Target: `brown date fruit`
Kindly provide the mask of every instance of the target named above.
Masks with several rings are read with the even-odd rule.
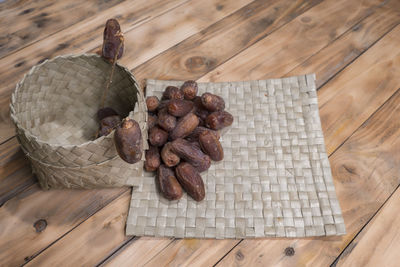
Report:
[[[190,144],[195,148],[201,150],[201,147],[199,141],[190,141]]]
[[[160,165],[160,156],[159,152],[158,147],[152,146],[150,145],[148,150],[145,151],[145,161],[144,166],[146,170],[147,171],[152,172],[157,170]]]
[[[187,80],[189,81],[184,82],[180,89],[183,93],[184,94],[184,98],[188,100],[192,100],[196,97],[198,90],[198,86],[196,82],[192,80]]]
[[[160,127],[166,131],[172,131],[176,126],[176,122],[177,124],[176,118],[168,113],[166,109],[162,109],[164,110],[160,110],[158,114],[158,122],[157,122]]]
[[[146,103],[148,111],[152,112],[156,111],[160,103],[159,99],[155,96],[150,96],[146,98]]]
[[[149,140],[151,145],[156,146],[158,147],[163,145],[167,142],[168,138],[168,133],[160,128],[156,126],[149,130]]]
[[[174,140],[178,138],[183,138],[187,136],[192,133],[193,130],[198,126],[199,122],[197,116],[192,113],[190,113],[185,116],[179,119],[176,126],[170,133],[170,140]]]
[[[187,140],[192,141],[198,141],[199,139],[199,135],[205,131],[211,132],[216,138],[218,140],[220,137],[220,133],[217,131],[212,130],[205,127],[199,126],[197,127],[196,127],[192,133],[186,137]]]
[[[109,19],[106,23],[103,35],[102,57],[112,62],[113,62],[116,54],[118,53],[117,58],[117,60],[121,58],[123,54],[124,48],[123,40],[120,39],[121,30],[120,26],[117,20],[115,19]],[[122,41],[122,45],[119,50],[120,51],[117,51],[119,46]]]
[[[121,122],[121,120],[119,116],[117,115],[113,115],[111,116],[110,116],[103,118],[100,122],[99,136],[106,136],[112,132]]]
[[[202,103],[204,107],[208,110],[212,112],[217,111],[221,111],[225,109],[225,102],[223,98],[217,95],[216,95],[209,93],[204,93],[201,97]]]
[[[180,162],[180,158],[176,154],[172,152],[172,144],[173,143],[169,142],[165,144],[161,151],[161,157],[163,161],[166,166],[171,167],[175,166]]]
[[[125,161],[132,164],[137,162],[141,160],[143,149],[142,135],[139,124],[134,120],[127,118],[122,121],[122,124],[117,127],[114,134],[114,143],[117,151],[120,157]]]
[[[206,117],[210,114],[210,111],[209,111],[203,106],[202,101],[200,96],[196,96],[194,100],[193,99],[194,105],[194,113],[198,116],[200,120],[205,121]]]
[[[162,164],[158,169],[157,175],[158,185],[159,190],[164,197],[169,200],[177,200],[181,198],[183,194],[182,188],[176,178],[173,170],[169,168]]]
[[[161,100],[157,110],[159,111],[165,109],[167,109],[168,103],[169,105],[170,100]]]
[[[155,115],[148,114],[147,126],[149,130],[155,126],[157,124],[158,120],[157,116]]]
[[[172,142],[172,151],[176,154],[183,160],[189,163],[198,170],[196,171],[202,172],[206,170],[210,167],[211,163],[210,157],[202,152],[200,148],[186,140],[179,138]]]
[[[221,161],[224,157],[224,152],[221,144],[214,134],[210,131],[203,131],[199,136],[199,142],[202,149],[207,155],[209,155],[212,160],[217,161]]]
[[[181,162],[176,168],[176,177],[178,181],[183,188],[188,194],[190,196],[196,201],[202,201],[205,197],[205,188],[204,183],[202,178],[196,169],[190,164],[186,162]]]
[[[219,130],[225,127],[230,126],[233,122],[233,116],[229,113],[225,111],[218,111],[210,114],[206,119],[205,123],[208,128],[215,130]]]
[[[162,100],[183,100],[184,98],[183,92],[178,88],[174,86],[168,86],[163,93]]]
[[[192,101],[182,100],[171,100],[168,104],[168,113],[176,117],[180,117],[184,116],[190,112],[193,108],[194,105]]]
[[[106,107],[99,109],[97,113],[98,120],[100,121],[105,118],[111,116],[119,115],[113,108],[109,107]]]

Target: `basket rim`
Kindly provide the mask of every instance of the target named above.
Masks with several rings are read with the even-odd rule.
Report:
[[[102,59],[98,54],[90,53],[82,53],[78,54],[70,54],[60,55],[50,59],[47,59],[39,64],[32,67],[28,72],[24,74],[23,78],[18,82],[11,96],[10,108],[10,112],[11,118],[18,130],[22,131],[25,136],[30,140],[33,140],[39,144],[43,144],[52,147],[75,148],[80,148],[86,146],[90,144],[94,144],[98,145],[106,138],[111,138],[114,133],[114,130],[106,136],[102,136],[94,140],[90,140],[79,144],[70,144],[54,143],[42,140],[37,136],[33,134],[30,130],[22,126],[20,121],[18,120],[16,112],[14,107],[17,103],[16,104],[15,98],[24,82],[27,77],[36,71],[44,65],[59,59],[77,58],[84,57],[88,58],[92,57]],[[144,104],[144,95],[140,87],[140,85],[130,70],[126,67],[122,65],[117,62],[116,64],[119,68],[127,73],[129,78],[130,78],[137,89],[138,101],[135,105],[133,110],[130,111],[127,117],[133,118],[135,112],[138,108],[138,104],[141,100]],[[147,124],[147,109],[146,105],[143,105],[145,109],[144,123]]]

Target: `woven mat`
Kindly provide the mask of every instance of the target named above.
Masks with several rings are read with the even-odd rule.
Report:
[[[218,238],[297,237],[336,235],[345,234],[345,228],[339,204],[336,196],[329,163],[325,149],[324,140],[319,116],[314,74],[304,76],[248,82],[199,83],[199,93],[212,92],[223,97],[227,103],[226,110],[234,115],[234,123],[221,139],[225,154],[224,161],[217,163],[213,162],[210,169],[202,174],[206,189],[206,198],[199,204],[185,194],[181,200],[170,202],[161,197],[157,192],[153,173],[146,173],[142,183],[137,190],[133,190],[126,230],[127,235],[171,237],[184,238]],[[147,80],[147,94],[160,96],[166,85],[179,85],[183,82],[171,81]]]

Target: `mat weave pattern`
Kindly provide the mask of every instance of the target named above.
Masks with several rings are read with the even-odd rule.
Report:
[[[319,116],[314,74],[304,76],[248,82],[199,83],[199,94],[209,91],[222,96],[226,101],[226,109],[233,114],[235,120],[232,126],[221,138],[225,154],[224,160],[217,163],[213,162],[210,169],[202,174],[206,189],[206,198],[201,202],[197,203],[185,194],[179,201],[167,201],[156,192],[154,173],[146,173],[141,185],[133,191],[126,230],[126,235],[151,236],[161,236],[183,238],[218,238],[297,237],[340,235],[346,233],[340,207],[335,193],[330,166],[325,149],[324,140]],[[159,96],[167,85],[179,85],[183,82],[148,80],[146,94]]]
[[[93,140],[99,126],[96,113],[100,106],[101,99],[112,65],[97,55],[84,54],[82,55],[67,55],[54,58],[32,68],[17,85],[11,101],[11,117],[17,129],[17,137],[23,150],[32,164],[33,172],[37,174],[40,184],[44,189],[55,188],[88,188],[133,185],[137,185],[142,174],[143,161],[133,165],[125,163],[118,156],[113,143],[113,133],[103,137]],[[144,98],[138,84],[130,72],[121,65],[117,65],[109,92],[107,96],[105,106],[113,107],[123,118],[128,116],[137,120],[144,134],[142,139],[147,140],[147,132],[146,128],[147,114]]]

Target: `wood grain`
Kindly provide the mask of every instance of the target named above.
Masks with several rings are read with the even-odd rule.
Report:
[[[394,267],[398,265],[398,261],[399,257],[398,253],[400,245],[400,233],[399,229],[400,221],[400,216],[398,216],[398,209],[400,205],[400,191],[398,188],[395,193],[390,197],[388,201],[373,219],[351,243],[342,254],[338,261],[336,266],[363,266],[367,267],[380,266]]]
[[[129,195],[131,191],[127,188],[106,189],[98,190],[59,190],[43,191],[39,189],[38,185],[28,188],[24,191],[5,203],[0,209],[0,262],[6,266],[13,266],[20,265],[28,261],[41,251],[98,211],[124,192]],[[47,220],[47,227],[41,232],[35,232],[34,223],[41,219]],[[127,204],[125,208],[127,211]]]
[[[0,29],[0,58],[9,55],[15,51],[20,49],[34,42],[44,38],[54,33],[72,25],[82,20],[95,15],[100,12],[109,8],[123,1],[121,0],[113,0],[109,1],[97,0],[82,1],[76,0],[68,1],[17,1],[14,5],[3,8],[0,3],[0,25],[3,25]]]
[[[368,49],[383,36],[400,23],[400,2],[396,1],[391,1],[376,10],[370,15],[356,24],[334,41],[320,50],[315,54],[289,72],[284,76],[295,76],[310,73],[315,73],[317,78],[316,83],[318,89],[333,77],[340,71]]]
[[[221,10],[214,9],[217,11],[214,11],[220,14],[215,16],[214,20],[220,18],[217,16],[222,16],[221,13],[223,9],[224,11],[222,12],[231,12],[236,6],[242,2],[238,2],[235,4],[228,8],[229,7],[223,8],[224,9],[218,8]],[[193,23],[192,25],[193,27],[192,31],[195,31],[197,29],[194,25],[198,22],[197,26],[199,27],[202,25],[207,25],[203,23],[211,23],[211,19],[212,15],[211,14],[206,17],[210,19],[206,22],[205,22],[198,20],[199,21]],[[49,205],[56,205],[57,201],[64,202],[63,197],[66,198],[70,197],[66,194],[69,190],[64,190],[66,191],[59,191],[62,192],[66,192],[64,194],[57,199],[52,201],[52,203],[47,204]],[[79,201],[80,198],[87,198],[89,193],[90,195],[90,191],[86,192],[86,193],[82,192],[82,195],[78,196],[76,196],[76,201]],[[199,5],[195,5],[197,6],[191,8],[190,10],[193,14],[197,12]],[[41,208],[42,209],[49,209],[49,208],[46,203],[44,206],[37,206],[37,209]],[[48,237],[47,241],[48,240],[49,244],[54,241],[49,241],[51,239],[50,237],[51,233],[49,233]],[[177,15],[183,12],[185,8],[182,8],[179,12],[174,15]],[[36,193],[40,194],[40,192],[38,188],[34,187],[34,191],[39,191]],[[223,1],[214,1],[214,3],[226,3]],[[119,193],[119,191],[114,195],[111,196],[116,197],[121,193]],[[210,1],[206,2],[203,2],[204,6],[210,3]],[[39,248],[41,249],[45,248],[47,245],[42,244],[40,244],[44,247]],[[184,13],[186,17],[192,13]],[[152,24],[151,24],[147,26],[149,30],[152,26]],[[60,236],[56,235],[54,235],[54,240]],[[29,242],[26,242],[25,245],[29,247]],[[82,217],[82,221],[86,219],[86,217]],[[159,21],[155,23],[159,24],[161,22]],[[177,38],[182,38],[178,35],[177,35]],[[35,209],[32,209],[32,212],[35,212]],[[172,31],[177,29],[171,28]],[[166,34],[163,38],[167,38]],[[8,239],[12,239],[12,237],[8,237]],[[177,17],[176,21],[180,20]],[[180,39],[173,39],[177,41]],[[35,241],[36,243],[34,244],[39,244]],[[202,8],[205,9],[205,6]],[[174,33],[173,31],[171,34]],[[196,7],[197,9],[194,8]],[[202,23],[204,24],[199,24]],[[144,26],[143,24],[142,27]],[[0,223],[1,225],[1,220]],[[27,230],[29,229],[24,229]],[[29,253],[32,254],[34,253]]]
[[[139,237],[137,237],[127,244],[129,247],[129,249],[121,249],[115,254],[102,264],[100,266],[132,266],[133,263],[136,266],[143,266],[162,250],[170,244],[172,240],[169,238],[140,237]]]
[[[280,77],[283,73],[287,73],[334,40],[345,32],[361,20],[379,8],[381,1],[357,1],[335,0],[326,0],[293,20],[277,31],[268,36],[242,52],[198,80],[203,82],[210,81],[214,82],[219,81],[237,81]]]
[[[142,241],[138,240],[133,243],[131,244],[140,244],[141,242]],[[229,24],[225,24],[224,23],[225,27],[229,27],[231,25]],[[154,66],[154,69],[151,71],[155,71],[157,68],[157,66]],[[102,233],[98,233],[98,235],[102,235]],[[254,6],[251,7],[254,9]],[[136,246],[133,246],[134,249]],[[237,12],[241,12],[243,11],[239,11]],[[120,241],[123,242],[123,240]],[[117,244],[120,245],[120,243]],[[218,253],[214,254],[217,255],[217,254]],[[298,5],[301,6],[303,5]],[[273,6],[272,8],[274,8]],[[303,6],[302,8],[304,8]],[[302,10],[301,8],[300,10]]]
[[[60,266],[66,263],[71,266],[93,266],[102,259],[110,251],[114,248],[122,244],[127,238],[123,231],[125,224],[128,211],[128,205],[131,195],[130,190],[125,192],[111,203],[89,218],[63,238],[44,251],[27,264],[27,266]]]
[[[33,185],[36,181],[31,173],[31,168],[28,161],[24,156],[22,151],[15,137],[5,143],[0,145],[0,207],[8,200],[23,190],[27,187]]]
[[[221,261],[221,266],[227,265],[252,266],[306,266],[327,266],[332,263],[339,254],[369,220],[398,186],[400,182],[399,174],[400,152],[400,141],[398,137],[400,133],[400,91],[392,98],[353,134],[349,140],[330,157],[336,190],[342,210],[347,233],[345,236],[313,239],[275,240],[262,240],[256,241],[244,240]],[[288,247],[294,248],[295,254],[287,257],[283,251]]]
[[[391,86],[399,83],[394,73],[398,72],[398,39],[390,35],[390,41],[384,38],[363,54],[377,40],[398,23],[399,1],[359,1],[342,5],[343,11],[332,1],[327,0],[309,11],[317,9],[328,2],[332,5],[310,17],[302,15],[287,25],[280,28],[282,21],[293,19],[291,13],[304,7],[299,2],[291,12],[279,15],[280,9],[273,11],[256,2],[250,4],[263,10],[264,14],[252,8],[238,16],[239,12],[247,6],[180,43],[158,56],[152,68],[147,68],[147,62],[135,70],[141,76],[156,74],[164,77],[173,76],[180,72],[191,77],[199,77],[217,66],[207,59],[214,59],[213,46],[219,65],[250,45],[246,52],[273,35],[271,45],[252,50],[253,56],[258,58],[254,63],[238,64],[239,69],[221,75],[217,68],[213,75],[235,79],[238,70],[246,78],[272,72],[280,76],[313,70],[317,72],[317,84],[322,85],[332,78],[319,93],[325,104],[324,130],[329,127],[335,141],[330,148],[331,152],[337,148],[336,141],[345,139],[389,97],[394,90]],[[393,126],[392,120],[399,121],[396,114],[387,111],[393,109],[398,113],[398,92],[377,112],[331,157],[334,174],[337,179],[336,188],[344,211],[347,229],[352,231],[348,236],[307,240],[261,240],[240,244],[220,263],[236,265],[306,265],[317,266],[330,264],[359,229],[370,219],[399,183],[399,161],[398,125]],[[88,262],[95,264],[100,262],[126,242],[123,231],[125,219],[112,220],[112,213],[117,217],[128,204],[119,198],[111,203],[118,203],[119,211],[99,209],[126,191],[115,193],[100,193],[95,197],[75,191],[69,191],[58,198],[56,194],[42,193],[35,187],[30,187],[0,207],[0,226],[6,225],[6,229],[0,228],[0,263],[6,257],[5,265],[21,264],[24,255],[30,258],[42,251],[44,256],[36,260],[43,265],[52,264],[53,255],[59,255],[68,262],[76,250],[78,259],[92,252],[89,237],[101,240],[100,254],[88,255]],[[162,258],[171,264],[213,264],[237,242],[231,244],[221,241],[195,240],[191,243],[178,240],[139,238],[132,240],[105,262],[105,265],[132,265],[132,255],[139,257],[139,264],[160,265]],[[0,77],[5,73],[0,91],[0,112],[7,109],[10,90],[2,94],[4,88],[11,88],[24,72],[23,67],[29,68],[28,63],[17,64],[26,57],[33,64],[43,58],[43,54],[35,55],[35,44],[40,50],[44,44],[53,50],[53,55],[70,51],[94,51],[98,46],[98,41],[81,35],[82,30],[75,32],[74,26],[28,46],[23,58],[11,57],[9,62],[1,67]],[[23,172],[19,175],[19,166],[26,166],[22,155],[15,146],[16,142],[11,139],[11,143],[5,143],[0,146],[0,160],[6,162],[0,166],[0,191],[3,185],[2,172],[14,179],[23,179]],[[158,9],[159,14],[150,20],[146,16],[126,26],[144,36],[151,34],[151,26],[173,33],[176,26],[169,20],[170,26],[164,28],[157,19],[163,16],[163,8],[149,4],[143,10]],[[128,63],[135,62],[132,66],[154,56],[150,52],[157,49],[157,54],[167,48],[159,46],[156,39],[154,46],[142,54],[146,47],[145,43],[134,50],[140,55],[137,59],[132,52]],[[33,224],[42,214],[49,216],[51,222],[43,233],[36,233]],[[286,58],[298,57],[293,62],[286,60],[282,54],[271,60],[279,65],[275,67],[264,55],[275,54],[273,42],[287,53]],[[13,130],[7,123],[0,122],[0,144],[3,136],[11,137]],[[304,43],[297,52],[291,45],[292,39],[299,44],[296,29],[301,32]],[[362,57],[364,65],[372,64],[366,75],[362,75],[363,64],[356,65],[359,70],[350,70]],[[103,22],[105,14],[110,14],[111,7],[98,15],[95,20]],[[294,256],[286,256],[283,251],[290,246],[296,250]],[[69,47],[54,50],[65,40],[72,40]],[[184,1],[167,1],[177,10]],[[344,103],[349,110],[332,116]],[[270,24],[262,18],[275,16],[276,20]],[[169,69],[158,71],[159,67],[174,62]],[[7,72],[14,61],[18,71]],[[8,240],[12,241],[7,253],[3,252]],[[12,4],[7,2],[0,5],[0,13],[6,4],[8,9]],[[63,218],[71,216],[73,222],[64,223]],[[347,124],[340,125],[342,116],[348,119]],[[173,38],[175,34],[168,35],[162,32],[163,38]],[[251,24],[269,26],[252,29]],[[117,9],[112,10],[127,14],[129,10]],[[313,52],[300,57],[309,47]],[[109,223],[106,228],[100,227],[105,219]],[[376,46],[393,52],[377,51]],[[222,58],[226,50],[238,52],[226,53],[227,59]],[[297,28],[292,26],[285,28],[294,23],[302,26]],[[48,249],[42,250],[53,242],[57,242]],[[285,4],[270,2],[277,7]],[[319,20],[332,23],[329,27]],[[393,82],[384,82],[385,78],[393,79]],[[64,248],[69,258],[61,254]],[[286,38],[283,43],[278,41],[282,36]],[[347,69],[342,68],[356,59]],[[51,39],[63,32],[59,39]],[[24,240],[24,244],[17,244],[17,240]],[[8,119],[8,113],[4,112],[2,116]],[[178,17],[184,13],[172,13]],[[47,203],[50,198],[56,203]],[[16,259],[11,259],[15,250]],[[96,218],[87,224],[89,218]],[[398,26],[394,31],[399,35]],[[225,9],[217,5],[215,9]],[[264,12],[272,12],[267,17]],[[68,237],[75,232],[73,239]],[[142,2],[145,6],[150,0]],[[361,82],[352,82],[353,78]],[[361,103],[355,103],[360,97]],[[115,6],[120,8],[124,3]]]
[[[364,77],[358,79],[352,84],[348,86],[345,86],[347,80],[342,80],[340,88],[341,88],[345,91],[357,95],[363,95],[365,94],[361,91],[366,88],[357,86],[355,88],[354,86],[357,82],[362,83],[364,78]],[[192,254],[196,252],[186,248],[182,240],[177,240],[173,242],[180,243],[180,250],[185,251],[186,254],[182,255],[182,257],[175,259],[178,263],[175,265],[183,264],[182,261],[186,264],[194,264],[190,261],[184,261]],[[163,251],[152,260],[151,264],[158,264],[163,261],[170,260],[167,258],[174,254],[174,252],[171,245]],[[337,118],[335,114],[338,113],[331,110],[325,110],[321,109],[321,119],[324,115],[329,115],[332,117],[328,120],[322,120],[322,124],[324,125],[324,122],[330,122],[332,118],[336,118],[340,122],[341,114]],[[381,52],[394,50],[392,46],[396,44],[396,40],[392,40],[387,43],[385,43],[372,51],[383,50]],[[359,105],[366,105],[371,100],[372,103],[369,106],[371,111],[379,107],[382,103],[378,101],[376,102],[369,98],[362,101]],[[355,116],[348,127],[352,126],[355,130],[366,118],[357,118]],[[337,110],[337,106],[340,105],[340,101],[344,101],[348,98],[346,94],[336,99],[330,101],[332,101],[331,105]],[[393,93],[396,88],[389,85],[386,89],[388,93],[386,94],[384,90],[381,97],[387,99],[390,94]],[[383,61],[392,58],[385,55],[377,55],[371,54],[367,58],[379,59]],[[226,244],[225,250],[228,251],[238,242],[236,241],[224,241]],[[369,73],[370,76],[375,77],[379,82],[383,79],[377,77],[380,75],[375,75],[383,71],[380,69],[376,69],[376,72],[372,73]],[[198,241],[204,243],[199,247],[204,248],[210,247],[209,240],[203,241]],[[333,87],[333,86],[325,90],[330,92],[336,90],[337,86]],[[326,138],[326,142],[330,142],[330,138],[335,138],[325,134]],[[235,78],[234,76],[230,77],[228,73],[225,73],[229,80],[231,78]],[[283,57],[280,61],[286,61],[287,57]],[[393,23],[389,20],[385,22],[390,25]],[[342,54],[342,57],[345,58],[348,54]],[[357,65],[356,69],[363,71]],[[341,143],[338,140],[336,147]],[[342,138],[341,141],[343,142],[346,138]],[[214,258],[215,262],[219,259],[218,258]],[[380,36],[377,34],[376,38],[378,39]],[[324,133],[326,133],[326,129],[324,127]],[[395,80],[392,85],[397,83]],[[333,58],[332,60],[337,60],[337,58]],[[364,31],[368,32],[368,28]],[[329,65],[329,61],[325,64]],[[386,32],[381,32],[382,35]],[[263,68],[263,65],[258,67]],[[342,63],[346,65],[345,61]],[[377,66],[375,66],[370,69],[372,69]],[[391,17],[390,18],[393,18],[393,14]],[[174,262],[172,265],[176,264]],[[394,70],[396,70],[396,66]],[[373,87],[366,87],[371,88]],[[365,64],[365,62],[362,63]],[[281,74],[284,75],[284,73]]]
[[[120,63],[131,69],[151,57],[176,44],[219,20],[247,4],[252,0],[241,0],[228,3],[228,0],[212,0],[184,2],[177,6],[176,0],[169,4],[175,8],[165,12],[166,4],[159,6],[155,0],[141,0],[127,7],[130,2],[118,5],[105,11],[94,19],[83,21],[54,35],[17,52],[10,56],[0,60],[0,79],[6,81],[0,91],[0,143],[8,137],[12,137],[13,133],[10,129],[12,124],[9,115],[9,98],[16,83],[29,68],[46,58],[51,58],[59,54],[94,52],[102,45],[102,33],[105,22],[104,18],[113,14],[121,14],[121,26],[125,34],[126,48]],[[23,58],[25,63],[21,66],[16,62]],[[60,43],[65,45],[59,46]]]
[[[398,48],[400,41],[400,26],[398,26],[389,33],[352,64],[324,86],[318,93],[322,127],[326,141],[325,144],[329,154],[333,151],[353,132],[380,106],[399,88],[400,80],[400,51]]]
[[[148,78],[163,79],[176,79],[180,80],[195,79],[199,78],[215,68],[235,55],[281,27],[299,15],[321,2],[322,1],[266,1],[256,1],[244,7],[237,12],[227,17],[215,24],[169,49],[133,70],[136,77],[140,79]]]

